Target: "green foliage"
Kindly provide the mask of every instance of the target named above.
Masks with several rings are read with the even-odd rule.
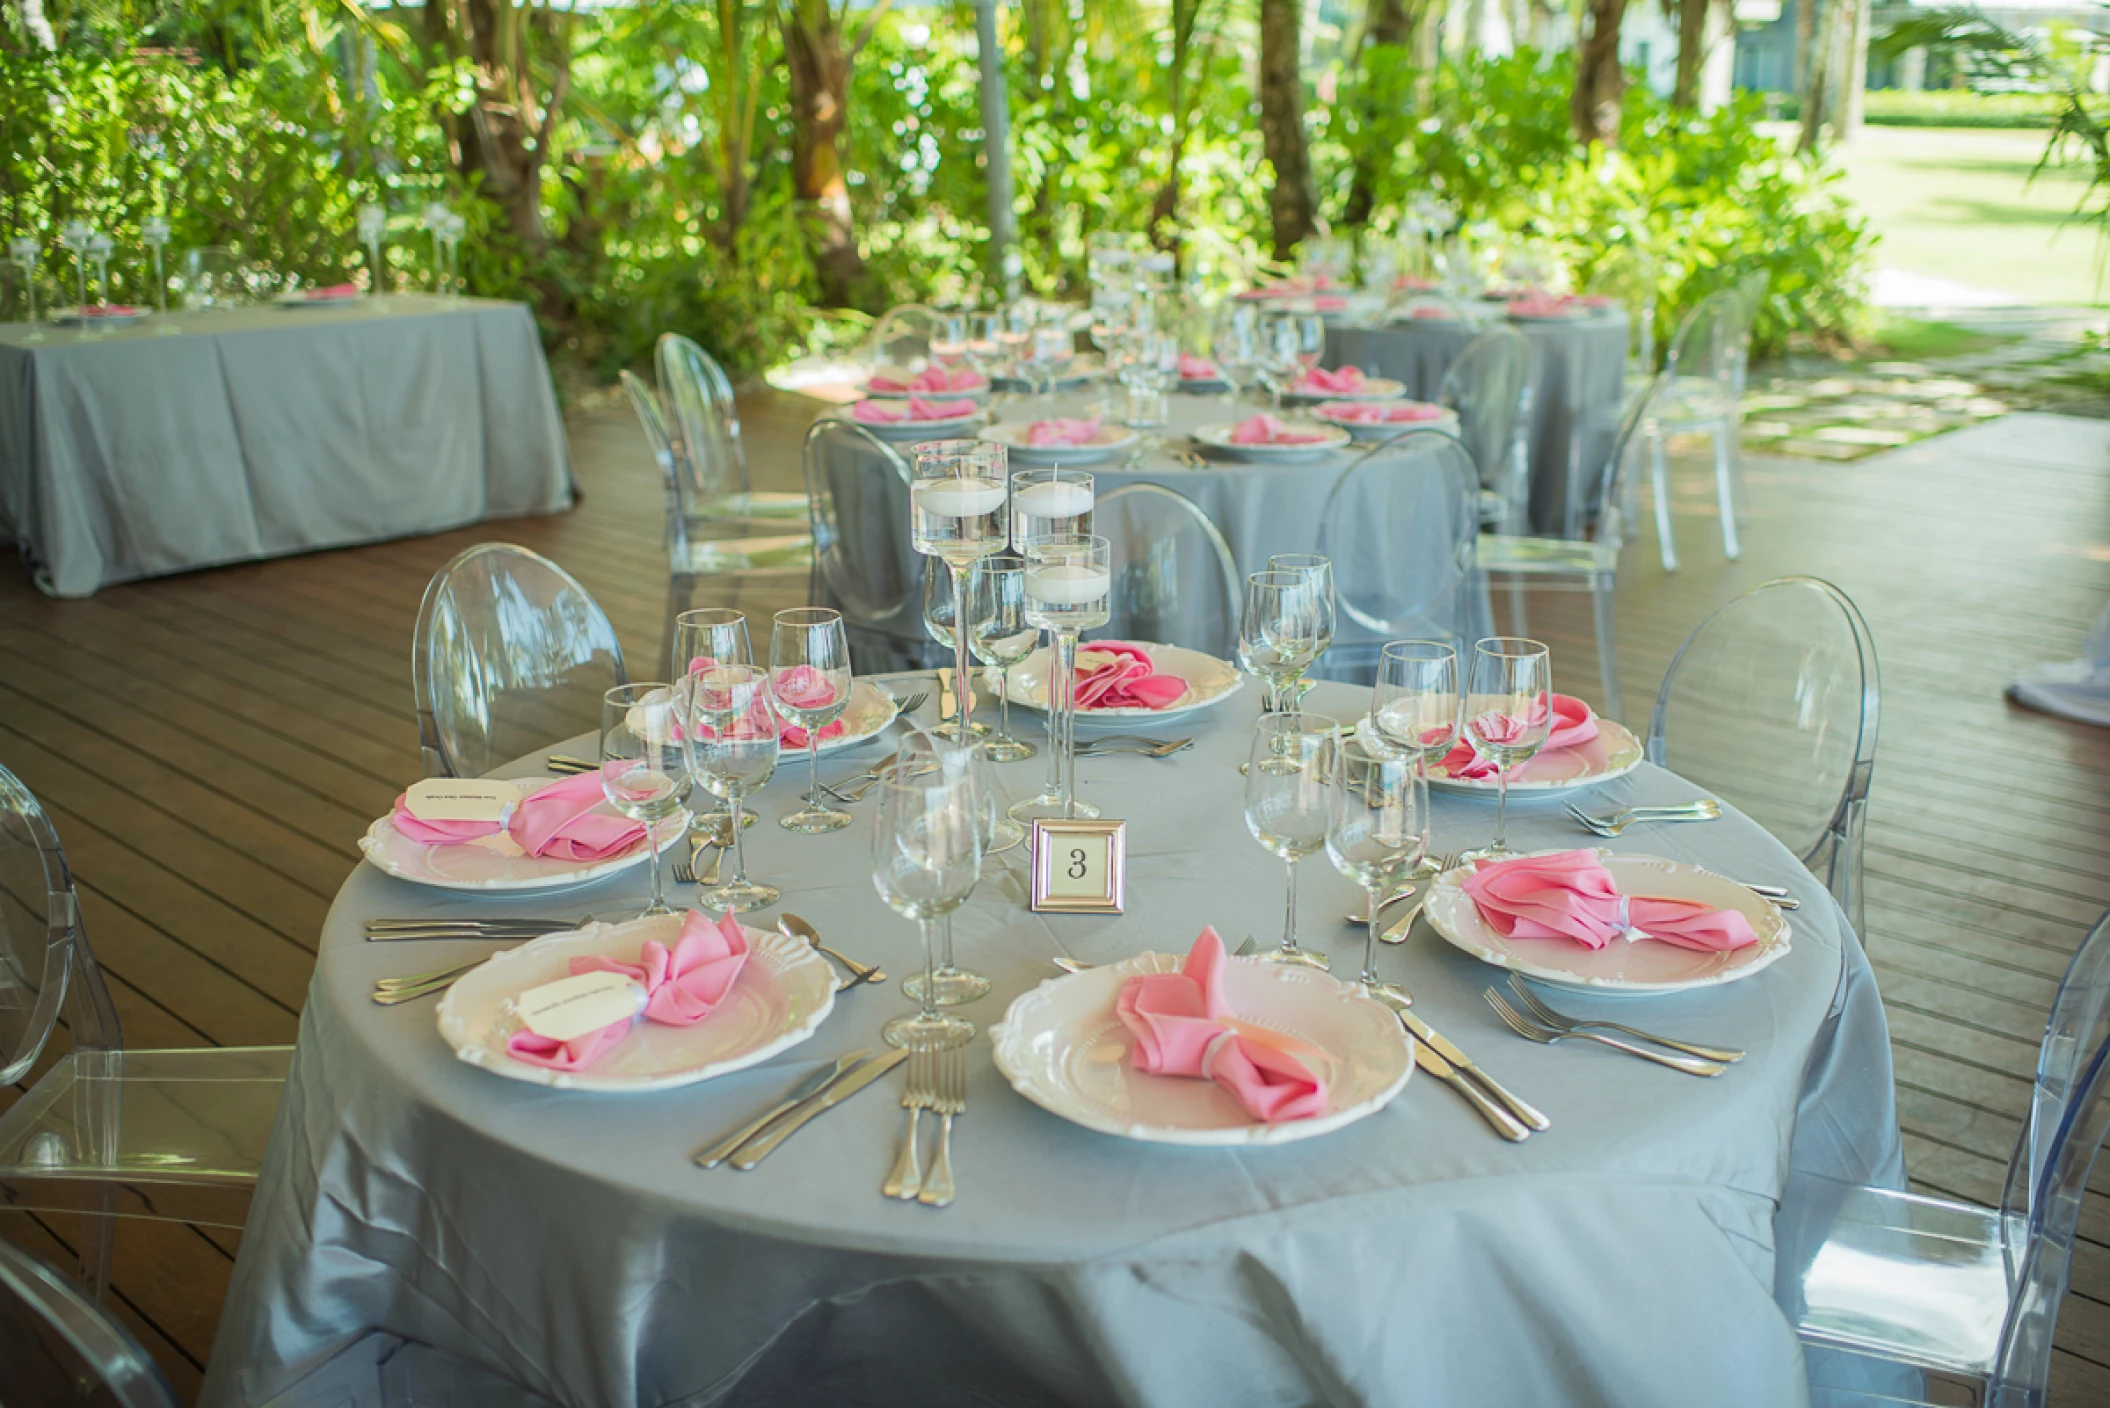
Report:
[[[1916,91],[1874,90],[1865,95],[1864,117],[1869,124],[1880,125],[1975,128],[2042,128],[2052,126],[2059,103],[2054,95],[2039,93],[1978,93],[1965,90]]]

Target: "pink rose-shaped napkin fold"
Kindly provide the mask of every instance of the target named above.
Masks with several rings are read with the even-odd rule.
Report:
[[[1551,698],[1552,720],[1548,738],[1535,758],[1582,745],[1595,739],[1600,731],[1594,713],[1583,700],[1555,693]],[[1451,778],[1492,779],[1496,774],[1496,767],[1477,756],[1469,742],[1461,740],[1443,759],[1440,766]],[[1545,706],[1536,706],[1532,723],[1537,723],[1536,713]]]
[[[1701,902],[1624,895],[1592,851],[1580,850],[1502,861],[1480,860],[1462,886],[1484,920],[1499,934],[1512,939],[1566,939],[1599,950],[1617,938],[1649,938],[1700,951],[1729,951],[1756,943],[1756,935],[1743,915],[1735,910],[1713,910]]]
[[[1294,386],[1297,391],[1332,393],[1350,393],[1363,389],[1366,379],[1362,371],[1354,366],[1347,366],[1335,370],[1313,367],[1300,374]]]
[[[564,1071],[576,1071],[590,1065],[620,1041],[630,1028],[629,1021],[611,1024],[564,1043],[543,1037],[524,1029],[511,1033],[507,1042],[509,1054],[524,1062]]]
[[[729,995],[749,955],[748,940],[736,919],[729,914],[715,921],[698,911],[689,911],[674,948],[647,939],[635,964],[599,955],[575,957],[570,961],[571,976],[602,971],[623,974],[640,984],[648,995],[642,1015],[646,1020],[669,1026],[690,1026],[704,1019]],[[517,1060],[560,1070],[577,1070],[588,1066],[614,1046],[634,1026],[634,1019],[625,1019],[563,1043],[521,1029],[508,1037],[508,1050]]]
[[[646,836],[644,823],[595,810],[605,799],[600,773],[592,771],[551,783],[524,798],[505,822],[422,821],[410,815],[405,795],[397,798],[393,822],[399,834],[421,844],[445,844],[472,841],[504,831],[529,855],[585,862],[604,860],[625,852]]]
[[[1414,401],[1394,402],[1326,402],[1316,407],[1313,413],[1325,419],[1346,423],[1371,424],[1401,424],[1440,420],[1447,414],[1444,408],[1430,403]]]
[[[971,400],[938,401],[912,395],[902,404],[871,400],[859,401],[852,409],[852,418],[866,424],[887,424],[949,420],[973,414],[976,408]]]
[[[1220,372],[1215,362],[1187,353],[1180,353],[1178,360],[1178,376],[1184,380],[1214,380],[1220,378]]]
[[[1175,703],[1187,693],[1187,682],[1178,676],[1156,674],[1149,652],[1131,642],[1094,640],[1080,646],[1076,671],[1076,704],[1079,709],[1134,708],[1163,709]]]
[[[874,374],[867,382],[868,390],[884,392],[907,392],[954,393],[979,389],[987,384],[981,374],[968,367],[931,366],[905,380],[882,373]]]
[[[772,681],[772,693],[779,701],[803,708],[819,707],[834,699],[834,688],[812,667],[800,664]],[[780,743],[791,750],[805,749],[809,743],[809,732],[778,714],[776,718]],[[767,726],[769,712],[762,700],[758,699],[750,706],[744,721],[745,731],[742,736],[759,737]],[[845,730],[844,720],[838,718],[821,729],[818,736],[824,741],[839,737]],[[698,656],[690,661],[689,672],[692,676],[713,669],[716,663],[710,657]],[[702,725],[699,737],[716,737],[716,732],[710,725]]]
[[[1027,444],[1037,446],[1079,446],[1089,444],[1100,434],[1102,419],[1095,416],[1088,418],[1059,418],[1036,420],[1029,425],[1027,431]]]
[[[1126,980],[1116,1001],[1116,1016],[1135,1039],[1133,1060],[1137,1069],[1151,1074],[1210,1079],[1232,1095],[1253,1118],[1268,1123],[1315,1117],[1327,1109],[1327,1084],[1290,1052],[1230,1024],[1236,1017],[1223,993],[1224,947],[1213,928],[1204,928],[1178,973],[1138,975]]]
[[[1229,438],[1234,444],[1264,444],[1287,445],[1316,443],[1327,438],[1322,432],[1293,430],[1276,417],[1266,414],[1257,414],[1238,424]]]

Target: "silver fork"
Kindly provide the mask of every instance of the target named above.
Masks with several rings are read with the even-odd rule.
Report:
[[[946,1207],[954,1200],[955,1188],[951,1163],[950,1146],[954,1118],[964,1113],[964,1053],[959,1047],[940,1052],[936,1099],[932,1108],[942,1118],[937,1155],[930,1173],[917,1197],[924,1206]]]
[[[1608,1046],[1691,1075],[1707,1077],[1719,1076],[1727,1070],[1726,1065],[1713,1061],[1687,1057],[1669,1056],[1589,1031],[1559,1031],[1535,1024],[1512,1008],[1495,989],[1483,989],[1483,997],[1512,1031],[1531,1041],[1549,1045],[1572,1039],[1585,1040]]]
[[[935,1065],[936,1052],[915,1049],[910,1055],[907,1082],[901,1104],[909,1112],[905,1137],[894,1167],[883,1185],[884,1197],[914,1201],[922,1190],[923,1181],[918,1143],[920,1114],[936,1103]]]
[[[1587,829],[1600,836],[1611,838],[1618,836],[1631,825],[1648,822],[1699,821],[1719,819],[1721,806],[1715,799],[1707,798],[1683,804],[1649,807],[1631,807],[1607,817],[1596,817],[1584,812],[1572,802],[1563,803],[1569,814]]]
[[[1712,1047],[1679,1041],[1611,1021],[1574,1019],[1556,1011],[1542,1001],[1519,975],[1512,974],[1507,985],[1530,1015],[1545,1025],[1564,1032],[1574,1033],[1589,1029],[1613,1031],[1656,1045],[1708,1060],[1731,1063],[1741,1060],[1746,1053],[1742,1050]]]
[[[1081,757],[1120,752],[1133,753],[1156,758],[1165,757],[1192,747],[1193,738],[1157,739],[1141,735],[1109,735],[1089,740],[1077,746],[1076,753]]]
[[[897,705],[897,715],[908,715],[912,714],[928,701],[929,695],[928,691],[918,691],[899,701]]]
[[[378,1005],[397,1005],[443,991],[468,972],[481,965],[482,959],[454,967],[404,978],[377,980],[371,999]]]

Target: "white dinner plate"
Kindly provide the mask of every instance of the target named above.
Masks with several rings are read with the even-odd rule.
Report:
[[[1328,424],[1344,429],[1357,441],[1363,442],[1387,439],[1410,430],[1435,429],[1455,435],[1460,428],[1455,411],[1445,409],[1442,416],[1428,419],[1405,421],[1362,422],[1340,419],[1328,413],[1328,403],[1322,402],[1313,408],[1312,415]]]
[[[1299,390],[1294,387],[1284,392],[1284,401],[1302,404],[1316,404],[1328,401],[1374,401],[1393,400],[1404,396],[1407,389],[1404,383],[1394,379],[1372,377],[1364,380],[1357,389],[1350,391]]]
[[[857,389],[869,398],[894,400],[917,396],[939,399],[971,399],[979,402],[990,394],[991,384],[987,376],[981,376],[978,384],[968,389],[942,392],[876,389],[869,384],[874,377],[884,376],[897,381],[905,382],[913,380],[920,372],[898,366],[881,366],[855,384]]]
[[[1644,750],[1639,739],[1619,723],[1599,716],[1597,737],[1577,747],[1537,755],[1518,766],[1509,784],[1510,796],[1555,795],[1590,787],[1629,774],[1643,762]],[[1450,778],[1438,764],[1431,764],[1429,778],[1431,788],[1452,793],[1494,795],[1499,788],[1495,779]]]
[[[1599,849],[1595,852],[1623,895],[1700,901],[1716,909],[1735,909],[1746,916],[1759,942],[1725,953],[1700,951],[1661,941],[1616,939],[1598,951],[1564,939],[1507,939],[1490,928],[1462,886],[1471,866],[1454,867],[1433,881],[1423,913],[1433,928],[1452,945],[1488,963],[1554,986],[1597,994],[1656,995],[1709,987],[1748,978],[1785,955],[1790,947],[1790,926],[1782,911],[1743,886],[1694,865],[1643,855],[1622,855]]]
[[[650,852],[642,843],[605,860],[586,862],[529,856],[504,832],[472,841],[430,845],[410,840],[396,831],[391,814],[375,820],[358,844],[366,860],[385,873],[416,884],[451,890],[482,892],[552,891],[593,882],[646,861]],[[678,843],[686,833],[689,817],[684,813],[658,823],[654,838],[661,852]],[[593,810],[609,815],[618,814],[605,801]]]
[[[280,295],[275,301],[281,307],[297,309],[306,308],[339,308],[356,306],[364,300],[364,295],[359,293],[319,299],[297,291]]]
[[[585,1071],[563,1072],[519,1060],[507,1052],[504,1022],[509,1001],[530,988],[569,976],[572,957],[598,955],[633,963],[647,938],[673,947],[686,916],[674,914],[547,935],[493,957],[458,980],[441,999],[437,1015],[440,1034],[460,1059],[510,1079],[565,1089],[609,1093],[664,1090],[713,1078],[763,1062],[811,1037],[833,1007],[836,979],[830,964],[808,945],[777,932],[743,927],[751,952],[727,998],[705,1019],[684,1028],[638,1018],[628,1033]]]
[[[1057,464],[1076,465],[1096,464],[1124,453],[1140,441],[1140,433],[1115,425],[1102,425],[1092,440],[1084,444],[1034,445],[1027,442],[1031,421],[1015,421],[993,425],[982,431],[979,438],[1005,446],[1010,463],[1027,466]]]
[[[971,437],[983,422],[987,413],[978,408],[973,413],[941,420],[904,421],[880,423],[857,421],[854,416],[845,415],[844,419],[858,425],[890,443],[915,442]],[[965,399],[949,397],[941,399]]]
[[[1195,440],[1208,448],[1233,457],[1255,462],[1283,462],[1317,458],[1339,451],[1354,442],[1347,431],[1336,426],[1315,426],[1311,428],[1323,435],[1323,439],[1301,444],[1248,444],[1232,443],[1229,438],[1236,427],[1236,422],[1199,427],[1192,433]]]
[[[63,308],[52,313],[51,320],[55,325],[81,327],[120,327],[136,323],[146,315],[146,310],[142,309],[123,314],[91,314],[82,312],[79,308]]]
[[[1187,693],[1163,710],[1128,707],[1083,709],[1078,714],[1079,724],[1140,718],[1168,718],[1212,706],[1242,689],[1246,678],[1233,664],[1199,651],[1148,642],[1132,642],[1149,653],[1155,672],[1175,676],[1187,681]],[[1040,646],[1024,661],[1010,669],[1008,684],[994,667],[984,671],[985,684],[1000,698],[1008,691],[1013,702],[1040,712],[1049,708],[1049,679],[1053,658],[1050,648]],[[1080,641],[1079,650],[1091,649],[1092,641]]]
[[[1294,1053],[1328,1083],[1328,1109],[1312,1118],[1270,1124],[1253,1120],[1232,1096],[1208,1080],[1140,1073],[1128,1058],[1132,1038],[1113,1010],[1121,985],[1131,975],[1180,971],[1182,955],[1148,953],[1047,981],[1016,999],[990,1034],[995,1064],[1020,1095],[1061,1118],[1102,1133],[1144,1142],[1213,1147],[1282,1144],[1329,1133],[1382,1109],[1405,1086],[1415,1062],[1397,1015],[1350,985],[1314,969],[1232,957],[1224,967],[1224,994],[1244,1023],[1294,1040]]]

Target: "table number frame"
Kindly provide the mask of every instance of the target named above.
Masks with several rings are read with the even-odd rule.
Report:
[[[1118,914],[1125,912],[1126,821],[1106,819],[1039,819],[1032,823],[1030,909],[1037,913]],[[1068,861],[1058,872],[1057,859]]]

